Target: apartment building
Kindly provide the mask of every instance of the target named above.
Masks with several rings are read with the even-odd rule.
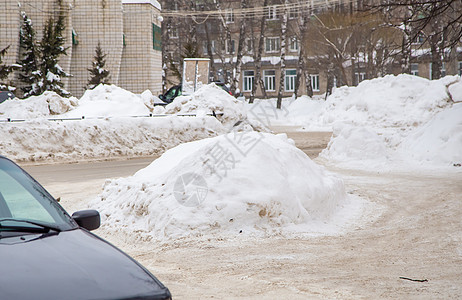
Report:
[[[164,1],[163,6],[166,11],[179,11],[178,16],[164,18],[163,33],[165,42],[163,56],[165,63],[181,68],[181,61],[185,54],[185,47],[196,44],[198,55],[211,59],[211,80],[231,82],[236,73],[239,81],[237,88],[248,97],[253,85],[257,84],[256,97],[275,97],[279,91],[281,68],[282,31],[281,26],[284,13],[288,18],[285,51],[285,69],[283,81],[283,96],[288,97],[294,93],[297,79],[300,83],[299,94],[306,94],[309,86],[314,94],[324,94],[329,86],[356,85],[363,80],[390,74],[397,74],[403,72],[399,51],[402,35],[397,27],[386,32],[370,31],[371,36],[362,36],[361,28],[371,26],[370,12],[363,15],[364,23],[356,19],[356,32],[351,46],[354,50],[345,51],[345,59],[341,62],[326,46],[320,46],[318,30],[314,25],[323,18],[323,14],[333,14],[329,17],[341,17],[336,21],[351,22],[348,17],[373,3],[374,0],[345,1],[341,0],[288,1],[287,9],[283,10],[285,1],[269,0],[263,9],[264,0],[246,1],[247,7],[254,8],[256,12],[245,15],[241,13],[242,0],[213,1],[205,0],[189,2],[187,6],[184,0]],[[431,73],[431,58],[428,53],[429,46],[423,42],[413,44],[410,59],[410,73],[431,79],[435,77]],[[442,57],[441,74],[462,74],[462,58],[460,51],[455,54]],[[261,35],[263,38],[263,50],[261,60],[261,84],[255,82],[257,70],[260,66],[255,62]],[[221,16],[205,13],[199,16],[187,17],[187,11],[221,11]],[[169,67],[166,73],[170,85],[177,84],[180,80]],[[239,42],[242,20],[246,21],[242,48],[243,52],[239,54]],[[341,32],[338,39],[345,42],[350,32]],[[242,54],[240,70],[236,70],[235,62]],[[264,31],[261,32],[261,16],[265,17]],[[308,29],[301,33],[305,19]],[[340,24],[336,27],[346,28],[352,24]],[[304,61],[300,64],[301,54]],[[368,37],[375,40],[367,41]],[[368,42],[376,44],[367,45]]]
[[[15,63],[20,60],[21,52],[19,34],[22,23],[21,12],[26,12],[33,24],[39,41],[42,36],[42,29],[45,23],[50,17],[62,12],[66,17],[66,26],[64,35],[67,49],[67,55],[60,57],[59,65],[72,76],[64,79],[64,88],[77,97],[81,96],[85,90],[90,76],[88,71],[95,55],[95,48],[99,42],[106,55],[106,67],[110,72],[110,82],[135,93],[140,93],[149,88],[154,93],[159,93],[162,89],[161,77],[162,71],[161,44],[161,5],[155,0],[18,0],[1,0],[0,5],[0,50],[9,45],[8,53],[4,59],[7,64]],[[17,71],[11,78],[16,86],[20,86]]]

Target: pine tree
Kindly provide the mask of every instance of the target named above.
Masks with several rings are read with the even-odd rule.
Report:
[[[93,89],[100,84],[110,84],[109,80],[110,78],[110,72],[104,68],[106,62],[105,58],[107,54],[102,51],[99,41],[95,51],[94,61],[92,63],[92,68],[86,69],[90,72],[91,76],[88,85],[88,89]]]
[[[59,56],[66,55],[67,48],[64,48],[65,41],[63,36],[63,32],[65,28],[64,21],[64,16],[60,15],[56,21],[51,17],[47,21],[44,28],[43,37],[39,45],[39,51],[42,57],[39,66],[41,77],[38,85],[42,94],[45,91],[53,91],[62,96],[69,97],[70,93],[63,88],[63,83],[60,78],[72,76],[67,73],[59,66],[58,62]]]
[[[13,91],[16,89],[15,88],[11,86],[6,82],[9,75],[15,68],[15,66],[11,65],[7,65],[3,63],[3,58],[6,54],[10,46],[7,46],[7,47],[1,50],[0,51],[0,91]]]
[[[40,89],[38,85],[41,75],[39,68],[39,54],[37,50],[36,42],[35,37],[36,34],[31,21],[25,12],[22,12],[23,24],[20,30],[20,45],[23,50],[23,58],[18,62],[21,66],[21,72],[19,76],[20,81],[26,85],[20,89],[24,92],[24,97],[27,97],[40,94]]]

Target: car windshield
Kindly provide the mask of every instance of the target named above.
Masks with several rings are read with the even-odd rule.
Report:
[[[168,100],[169,100],[175,97],[178,89],[180,88],[177,86],[175,86],[168,90],[168,91],[165,96],[165,99]]]
[[[67,230],[76,227],[69,216],[52,197],[48,192],[19,167],[7,159],[0,157],[0,230],[7,228],[12,228],[15,226],[28,227],[36,227],[41,224],[61,230]]]

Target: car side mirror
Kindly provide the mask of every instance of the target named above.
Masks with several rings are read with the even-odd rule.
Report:
[[[80,227],[84,228],[90,231],[94,230],[100,227],[100,215],[98,211],[94,210],[83,210],[81,211],[73,212],[72,217]]]

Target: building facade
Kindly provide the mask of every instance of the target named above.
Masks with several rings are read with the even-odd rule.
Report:
[[[176,0],[163,0],[163,10],[177,14],[165,14],[163,26],[164,44],[163,60],[167,67],[167,82],[170,86],[180,83],[181,65],[182,59],[192,52],[211,60],[211,69],[210,80],[217,80],[231,84],[237,75],[238,84],[236,88],[246,96],[250,95],[253,85],[257,86],[255,97],[277,97],[281,83],[284,97],[293,96],[298,83],[298,94],[323,94],[332,87],[344,85],[356,85],[365,80],[389,74],[409,73],[431,79],[440,78],[431,73],[431,62],[433,58],[428,55],[430,46],[425,41],[412,43],[407,71],[403,66],[400,51],[403,34],[397,25],[393,28],[384,26],[385,13],[372,19],[372,11],[362,11],[375,3],[383,3],[377,0],[332,0],[326,1],[314,0],[304,1],[260,0],[254,1],[232,0],[223,1],[201,0],[194,1]],[[462,48],[456,46],[454,53],[440,56],[441,75],[462,75]],[[287,27],[285,31],[285,45],[283,45],[283,34],[282,25],[285,14],[287,18]],[[255,57],[261,40],[262,42],[261,64]],[[280,77],[282,72],[281,58],[284,51],[285,57],[285,70],[281,82]],[[188,16],[187,13],[205,11],[202,15]],[[260,70],[261,82],[256,82],[257,74]],[[265,18],[263,32],[261,25],[262,16]],[[241,64],[237,67],[237,58],[241,57]],[[244,4],[247,9],[247,15],[243,13]],[[206,11],[220,12],[220,16]],[[394,20],[399,25],[399,14]],[[240,29],[245,20],[244,31]],[[194,45],[197,49],[191,52]]]
[[[89,72],[98,42],[106,56],[106,68],[110,73],[110,82],[135,93],[140,93],[147,89],[158,94],[161,90],[161,75],[162,71],[160,30],[161,26],[161,6],[156,0],[149,0],[22,0],[18,1],[4,0],[0,3],[0,49],[10,46],[4,59],[7,64],[17,63],[21,57],[19,33],[22,23],[21,12],[26,12],[32,22],[39,42],[42,36],[42,30],[46,21],[60,12],[64,14],[66,18],[64,37],[66,42],[67,54],[60,57],[59,64],[64,70],[73,76],[64,79],[64,88],[79,98],[86,89],[90,76]],[[22,86],[18,79],[18,72],[14,72],[11,79],[16,86]]]

